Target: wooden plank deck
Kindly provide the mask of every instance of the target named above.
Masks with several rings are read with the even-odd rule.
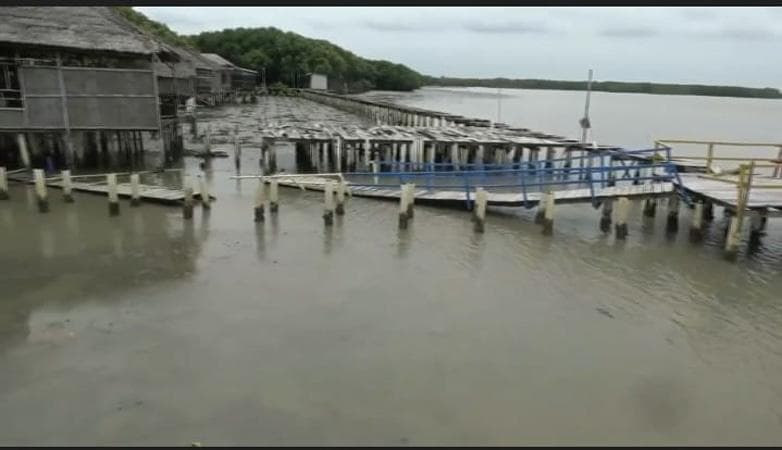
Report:
[[[638,185],[618,186],[602,188],[595,188],[595,198],[613,198],[625,196],[639,198],[659,196],[673,193],[674,187],[672,182]],[[418,186],[415,191],[415,201],[424,204],[439,204],[451,206],[462,206],[466,200],[466,195],[464,191],[456,190],[431,190]],[[526,202],[522,193],[516,192],[494,192],[488,191],[488,204],[496,206],[515,206],[536,205],[542,198],[544,193],[536,192],[528,193]],[[399,199],[401,190],[397,187],[381,186],[352,186],[348,183],[351,194],[357,197],[362,197],[392,200]],[[318,191],[323,191],[326,178],[313,176],[313,177],[290,178],[278,177],[279,186],[303,188]],[[592,195],[589,188],[574,189],[554,191],[557,204],[570,203],[583,203],[592,201]]]
[[[683,187],[687,192],[697,197],[701,197],[725,207],[735,208],[737,204],[738,190],[736,184],[705,178],[700,175],[692,173],[682,173],[680,176]],[[758,209],[766,208],[773,209],[782,209],[782,188],[772,189],[764,189],[761,185],[770,185],[782,187],[782,179],[755,175],[753,179],[753,186],[750,191],[747,207]],[[728,180],[737,181],[737,175],[726,175],[721,177]]]
[[[170,205],[181,205],[184,200],[184,192],[180,189],[173,189],[165,187],[152,185],[139,184],[139,193],[141,201]],[[100,195],[108,196],[108,187],[105,181],[95,182],[86,182],[72,181],[72,190],[82,192]],[[117,192],[119,197],[124,198],[131,198],[131,187],[130,183],[117,183]],[[18,182],[22,182],[30,184],[35,183],[25,174],[18,174],[8,179]],[[62,189],[62,182],[59,180],[51,180],[46,183],[47,187]],[[194,183],[194,198],[200,200],[200,190],[198,184]],[[215,198],[211,194],[209,198]]]

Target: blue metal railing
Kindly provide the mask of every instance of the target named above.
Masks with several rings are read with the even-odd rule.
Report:
[[[525,206],[529,207],[529,192],[541,192],[557,186],[565,188],[574,185],[588,187],[593,205],[599,205],[596,195],[595,184],[602,188],[613,186],[619,181],[630,180],[636,185],[644,181],[657,182],[669,182],[675,179],[681,187],[681,181],[675,166],[671,160],[670,147],[627,151],[623,150],[611,150],[580,156],[514,162],[502,164],[482,163],[405,162],[384,160],[376,161],[378,172],[352,172],[344,175],[350,178],[352,186],[369,186],[383,188],[395,188],[406,182],[412,182],[429,190],[464,190],[468,209],[472,206],[471,192],[480,187],[486,189],[509,189],[513,192],[521,192]],[[692,201],[681,189],[679,194],[689,205]],[[649,175],[641,175],[642,170],[648,171]],[[361,178],[370,178],[372,182],[365,181]],[[635,174],[629,175],[634,168]],[[665,153],[664,159],[660,154]],[[615,165],[616,160],[621,164]]]

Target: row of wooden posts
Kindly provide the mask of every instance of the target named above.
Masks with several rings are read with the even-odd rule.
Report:
[[[613,221],[616,239],[623,240],[628,236],[627,221],[630,201],[626,196],[615,199],[610,198],[603,200],[600,222],[600,229],[604,232],[609,232]],[[332,226],[334,215],[344,215],[346,194],[349,190],[343,178],[338,181],[327,181],[324,187],[324,222],[326,226]],[[260,178],[255,198],[254,218],[256,222],[264,222],[266,208],[272,213],[277,213],[279,206],[279,185],[275,178],[270,179],[268,197],[266,191],[266,181]],[[112,173],[106,175],[109,215],[114,216],[119,215],[120,209],[117,188],[117,175],[129,175],[131,187],[130,206],[135,207],[140,205],[140,173],[122,174]],[[703,239],[705,223],[714,220],[713,203],[698,201],[694,203],[689,235],[691,241],[698,242]],[[539,203],[534,222],[542,225],[543,234],[553,234],[555,197],[554,192],[547,192]],[[406,229],[414,214],[415,184],[410,183],[401,185],[399,215],[399,229]],[[726,209],[726,216],[732,216],[726,231],[725,256],[730,259],[736,258],[740,241],[738,217]],[[475,232],[484,232],[488,194],[483,188],[478,188],[475,193],[473,205],[473,217]],[[44,170],[33,169],[36,199],[39,211],[44,213],[49,211],[49,201]],[[678,194],[669,196],[666,223],[666,232],[673,233],[678,232],[679,224],[678,220],[680,201]],[[190,220],[193,216],[194,198],[192,176],[183,174],[184,201],[183,206],[183,217]],[[95,175],[72,176],[69,170],[63,170],[58,177],[62,180],[63,202],[73,203],[73,178],[90,177]],[[753,213],[750,223],[750,242],[757,241],[765,229],[767,218],[758,213]],[[202,208],[211,209],[211,200],[207,182],[203,176],[198,176]],[[0,167],[0,200],[9,199],[6,167]],[[643,214],[647,217],[654,217],[656,213],[657,199],[649,198],[644,201]]]

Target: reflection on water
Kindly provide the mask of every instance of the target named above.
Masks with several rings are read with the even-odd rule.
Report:
[[[0,203],[0,417],[3,443],[311,443],[509,444],[516,443],[777,443],[782,437],[782,308],[778,293],[782,291],[782,227],[774,220],[756,254],[744,254],[735,265],[720,259],[722,217],[709,225],[703,244],[691,245],[687,238],[690,210],[681,208],[679,234],[666,235],[664,203],[653,218],[643,218],[640,203],[632,202],[627,242],[599,231],[600,212],[589,205],[567,205],[556,210],[553,236],[544,236],[533,222],[534,210],[500,208],[489,211],[485,234],[475,234],[469,213],[418,205],[407,230],[397,230],[398,204],[349,197],[345,215],[324,228],[322,193],[281,188],[279,213],[253,223],[254,182],[230,180],[235,168],[232,157],[212,161],[211,188],[217,198],[210,213],[197,208],[191,221],[184,221],[181,209],[147,204],[131,209],[123,199],[120,217],[109,217],[104,197],[78,194],[73,205],[52,196],[50,214],[39,214],[27,186],[11,186],[12,201]],[[250,126],[254,109],[244,106],[211,111],[214,122]],[[260,150],[243,150],[244,167],[255,167]],[[183,164],[194,171],[200,161],[187,158]],[[231,152],[230,142],[213,146]]]

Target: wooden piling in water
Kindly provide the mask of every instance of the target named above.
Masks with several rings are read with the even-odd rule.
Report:
[[[33,171],[35,183],[35,189],[37,201],[39,212],[44,213],[49,211],[48,197],[47,193],[47,189],[44,178],[44,171],[41,169],[34,169]]]
[[[17,142],[19,150],[20,158],[24,167],[29,168],[31,167],[31,162],[29,152],[28,150],[26,137],[24,133],[18,133],[17,136]]]
[[[345,197],[345,184],[344,180],[340,180],[336,186],[336,206],[335,211],[337,215],[344,215],[345,211],[344,207]]]
[[[333,224],[334,210],[334,193],[335,187],[333,181],[329,181],[325,183],[324,192],[324,212],[323,216],[325,226],[330,226]]]
[[[678,232],[678,228],[679,206],[679,195],[675,193],[669,197],[668,202],[668,210],[666,222],[666,233],[672,234]]]
[[[536,213],[534,219],[534,224],[543,224],[545,216],[545,210],[547,205],[546,198],[546,194],[543,194],[538,203]]]
[[[713,202],[709,201],[705,201],[703,205],[703,219],[708,222],[712,221],[714,218],[713,205],[714,207]]]
[[[612,222],[613,204],[614,200],[612,198],[608,198],[604,200],[602,210],[600,222],[600,230],[605,233],[609,233]]]
[[[207,181],[205,177],[206,176],[198,175],[199,185],[200,197],[202,205],[202,208],[207,209],[211,209],[211,200],[209,192],[209,189]]]
[[[130,206],[135,207],[140,206],[140,175],[137,173],[130,174],[131,194]]]
[[[740,220],[738,216],[733,216],[730,220],[730,222],[727,233],[724,251],[724,257],[729,260],[735,260],[737,256],[740,239]]]
[[[407,183],[407,213],[408,219],[412,219],[414,216],[415,192],[415,183]]]
[[[72,188],[73,186],[71,176],[71,171],[66,169],[61,171],[62,181],[63,195],[63,199],[65,203],[73,203],[74,199],[72,193]]]
[[[408,197],[408,193],[407,184],[400,185],[400,193],[399,216],[399,229],[406,229],[408,224],[408,215],[409,209],[407,205]]]
[[[691,242],[700,242],[703,238],[703,229],[704,203],[701,201],[697,201],[694,206],[691,223],[690,227],[689,236]]]
[[[183,219],[192,219],[193,213],[193,189],[191,176],[184,173],[183,178],[184,201],[183,206]]]
[[[256,191],[254,210],[254,222],[264,222],[265,218],[264,215],[264,211],[266,200],[265,183],[263,179],[259,177],[258,181],[259,181]]]
[[[477,188],[475,194],[474,221],[474,228],[475,232],[482,233],[485,231],[485,219],[488,200],[488,192],[483,188]]]
[[[643,215],[647,217],[654,217],[656,213],[656,209],[657,203],[656,199],[650,198],[651,199],[646,199],[644,202],[643,211]]]
[[[754,246],[759,245],[761,237],[765,234],[764,231],[765,226],[764,215],[759,211],[753,211],[750,215],[750,224],[749,241],[749,245]]]
[[[279,202],[278,195],[279,197],[278,180],[273,178],[270,183],[270,204],[269,208],[271,213],[277,213],[279,206]]]
[[[543,221],[543,229],[542,231],[544,235],[551,235],[553,232],[554,211],[555,201],[555,196],[554,192],[548,192],[545,197],[546,206],[545,207]]]
[[[627,220],[629,209],[629,201],[627,197],[620,197],[618,200],[615,215],[615,231],[616,239],[621,240],[625,240],[628,233]]]
[[[111,173],[106,175],[107,188],[108,196],[108,207],[110,216],[115,216],[119,215],[120,211],[118,198],[117,187],[117,177],[115,173]]]
[[[0,200],[9,200],[8,186],[7,177],[7,172],[5,167],[0,167]]]

